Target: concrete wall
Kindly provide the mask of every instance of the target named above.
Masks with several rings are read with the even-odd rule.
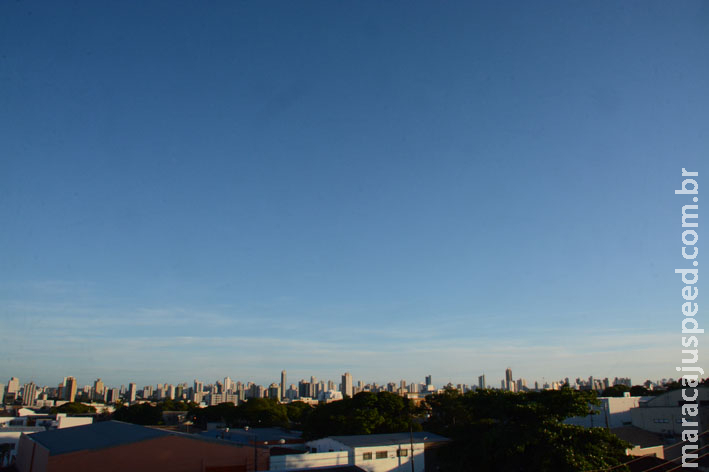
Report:
[[[368,472],[410,472],[412,454],[410,444],[402,444],[396,445],[354,448],[354,464]],[[424,448],[423,444],[414,444],[414,448],[413,455],[415,472],[424,472],[425,468],[424,452]],[[377,459],[377,452],[386,452],[386,458]],[[366,453],[371,453],[371,459],[365,460],[364,458]],[[403,450],[406,456],[396,454],[398,450]]]
[[[299,454],[291,454],[279,456],[272,456],[270,460],[270,471],[276,471],[313,467],[320,467],[342,465],[352,465],[349,458],[350,454],[346,451],[340,451],[336,452],[311,453]]]
[[[93,424],[93,417],[69,417],[65,415],[58,414],[56,424],[57,429],[60,429],[72,427]]]
[[[22,435],[19,442],[16,459],[16,466],[19,472],[46,472],[49,458],[49,451],[39,444],[33,441],[26,435]]]
[[[341,451],[349,453],[349,463],[361,468],[369,472],[388,472],[392,471],[411,472],[411,443],[394,444],[379,446],[351,448],[330,438],[324,438],[306,443],[308,447],[317,449],[317,453],[326,453],[330,451]],[[421,472],[425,471],[424,444],[414,444],[413,455],[415,472]],[[377,458],[377,452],[386,453],[386,458]],[[371,454],[371,459],[365,459],[365,454]],[[398,454],[399,449],[406,452]]]

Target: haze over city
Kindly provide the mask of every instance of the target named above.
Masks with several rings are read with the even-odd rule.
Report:
[[[507,366],[526,379],[630,377],[635,382],[674,376],[680,358],[681,282],[673,269],[682,267],[680,206],[675,196],[682,168],[707,173],[709,96],[706,92],[709,5],[697,1],[670,9],[665,2],[557,3],[551,15],[538,3],[450,4],[444,9],[423,2],[349,3],[317,2],[174,4],[63,2],[0,2],[0,381],[15,376],[49,386],[71,374],[84,386],[99,377],[113,385],[234,378],[269,384],[286,368],[291,378],[337,379],[346,370],[365,382],[420,381],[431,373],[437,385],[474,382],[481,373],[498,384]]]

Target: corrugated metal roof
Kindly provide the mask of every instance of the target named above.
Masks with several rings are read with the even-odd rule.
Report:
[[[302,436],[300,432],[290,432],[283,429],[282,428],[250,428],[248,431],[240,428],[231,428],[227,431],[222,429],[203,432],[199,435],[206,437],[221,439],[247,444],[255,440],[256,442],[269,441],[276,441],[283,439],[288,441],[301,440]]]
[[[330,436],[330,438],[350,447],[361,447],[382,446],[398,444],[409,444],[411,440],[410,433],[393,433],[391,434],[378,434],[362,435],[340,436]],[[426,443],[430,443],[448,441],[448,438],[427,432],[415,432],[413,435],[413,441],[415,444]]]
[[[106,421],[80,426],[34,433],[29,435],[30,438],[48,449],[51,456],[84,450],[92,450],[128,444],[172,435],[171,433],[138,425],[116,421]]]

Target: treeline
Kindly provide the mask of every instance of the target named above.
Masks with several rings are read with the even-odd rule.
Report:
[[[155,404],[143,403],[120,407],[113,413],[113,419],[144,425],[161,425],[163,411],[186,411],[195,426],[204,430],[209,422],[218,422],[234,428],[253,427],[280,427],[302,431],[307,439],[336,435],[388,433],[422,429],[420,424],[412,420],[419,412],[414,409],[411,401],[392,393],[386,392],[375,393],[363,392],[351,398],[325,404],[320,404],[314,407],[303,402],[294,402],[283,404],[271,399],[252,398],[236,406],[232,402],[201,408],[193,403],[167,401]]]

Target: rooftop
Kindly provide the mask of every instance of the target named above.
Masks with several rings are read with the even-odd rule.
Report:
[[[288,442],[302,442],[302,436],[300,432],[294,431],[288,431],[284,429],[274,427],[272,428],[251,428],[247,430],[239,428],[230,428],[228,431],[224,429],[213,430],[200,433],[201,436],[213,438],[221,439],[243,443],[249,443],[255,440],[258,442],[277,442],[282,439]]]
[[[364,435],[336,436],[330,436],[330,438],[350,447],[368,447],[389,445],[396,444],[409,444],[412,440],[413,435],[413,442],[417,444],[423,443],[427,444],[448,441],[448,438],[428,432],[414,432],[413,434],[409,433],[376,434]]]
[[[74,427],[33,433],[29,437],[49,450],[49,455],[58,455],[83,450],[93,450],[123,445],[172,435],[172,433],[138,425],[116,421],[107,421]]]

